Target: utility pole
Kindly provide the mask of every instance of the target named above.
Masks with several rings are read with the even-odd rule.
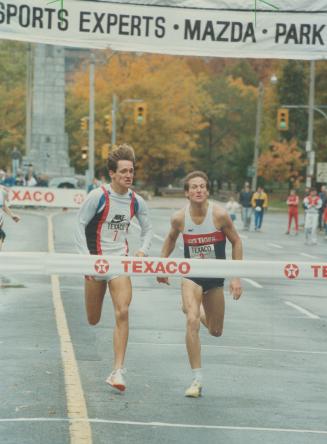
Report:
[[[254,152],[253,167],[252,186],[252,190],[255,191],[257,187],[258,167],[258,160],[259,150],[260,138],[262,118],[263,101],[264,93],[264,87],[262,82],[260,80],[258,91],[257,109],[256,118],[256,130],[255,137]]]
[[[25,154],[27,155],[30,153],[31,149],[32,112],[32,80],[33,58],[33,48],[30,42],[27,47],[26,60],[26,119],[25,145],[26,149]]]
[[[88,176],[87,180],[90,185],[94,178],[94,151],[95,135],[94,131],[95,111],[95,106],[94,91],[95,87],[94,83],[95,61],[93,52],[91,54],[90,59],[89,82],[89,118],[88,149],[89,153],[88,154]]]
[[[112,127],[111,140],[111,144],[114,145],[116,144],[116,123],[117,105],[118,102],[116,94],[113,94],[112,99]]]
[[[313,148],[314,134],[314,119],[315,97],[315,62],[313,59],[310,63],[310,82],[309,91],[308,124],[308,133],[307,137],[306,148],[308,164],[306,170],[306,186],[311,188],[312,184],[312,177],[314,176],[315,158],[315,152]]]

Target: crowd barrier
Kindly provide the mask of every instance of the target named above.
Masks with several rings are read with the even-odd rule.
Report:
[[[0,272],[5,273],[50,275],[54,274],[63,275],[90,275],[100,277],[112,275],[148,276],[185,277],[196,277],[211,278],[218,277],[271,278],[291,280],[327,280],[327,263],[319,262],[278,261],[246,260],[215,260],[149,257],[143,258],[69,254],[65,253],[16,252],[2,253],[0,255]]]

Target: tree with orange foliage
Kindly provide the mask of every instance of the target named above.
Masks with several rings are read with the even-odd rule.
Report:
[[[113,93],[118,97],[117,124],[117,143],[130,143],[135,149],[138,162],[137,178],[156,186],[172,181],[177,170],[187,170],[191,162],[191,151],[196,147],[198,134],[204,125],[201,109],[205,94],[202,90],[196,76],[184,59],[170,56],[155,55],[115,54],[108,58],[107,63],[96,66],[95,87],[96,93],[96,163],[98,167],[103,163],[100,156],[101,145],[110,141],[111,136],[105,129],[105,115],[110,115]],[[68,113],[68,130],[71,136],[72,150],[77,161],[81,146],[87,144],[87,135],[79,129],[80,118],[88,114],[88,72],[76,73],[70,87],[67,101]],[[147,115],[146,124],[139,126],[134,123],[134,100],[141,100],[147,104]]]
[[[290,140],[289,142],[285,141],[279,142],[274,141],[271,145],[270,149],[261,154],[258,160],[258,175],[262,177],[266,180],[281,183],[288,182],[290,187],[297,189],[304,177],[301,174],[306,164],[306,161],[302,159],[303,154],[299,148],[295,139]]]

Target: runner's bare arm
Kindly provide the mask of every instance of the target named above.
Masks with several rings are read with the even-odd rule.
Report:
[[[243,251],[242,242],[239,236],[231,219],[226,210],[217,207],[214,211],[214,218],[216,227],[223,230],[227,238],[232,244],[232,260],[243,260]],[[242,288],[240,278],[236,277],[230,280],[230,292],[235,300],[239,299],[242,293]]]
[[[170,230],[167,236],[164,241],[161,252],[161,257],[169,257],[175,248],[176,242],[181,231],[181,225],[183,218],[183,214],[180,210],[172,216]],[[169,286],[169,282],[167,277],[158,277],[157,280],[160,283],[165,283]]]
[[[16,222],[19,222],[20,221],[20,217],[14,214],[6,204],[4,202],[3,208],[4,212],[9,216]]]

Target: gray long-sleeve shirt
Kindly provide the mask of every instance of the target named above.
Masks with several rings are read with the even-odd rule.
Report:
[[[113,191],[110,185],[106,185],[90,192],[79,210],[74,234],[76,247],[79,253],[86,254],[99,254],[123,256],[128,255],[128,230],[132,218],[135,214],[141,228],[141,246],[139,250],[144,252],[147,256],[151,245],[152,237],[152,225],[149,218],[147,206],[143,198],[131,190],[122,195]]]

